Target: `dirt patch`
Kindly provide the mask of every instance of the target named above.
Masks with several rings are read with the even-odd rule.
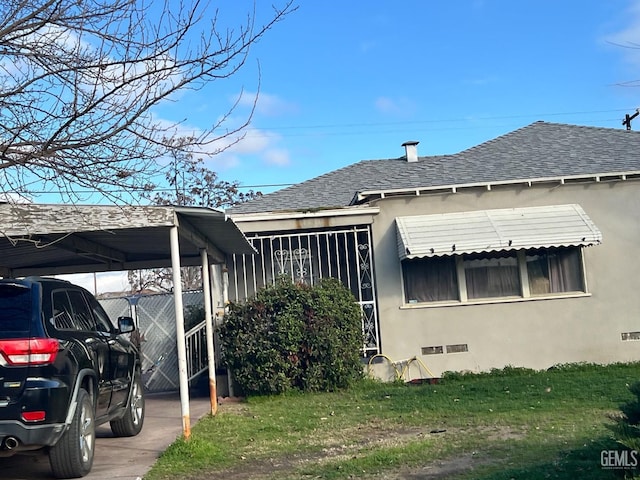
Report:
[[[319,455],[303,455],[298,454],[284,458],[277,458],[248,461],[232,469],[216,472],[211,472],[194,477],[189,477],[189,480],[209,480],[214,477],[229,480],[262,480],[288,477],[294,475],[298,469],[307,463],[315,463],[321,460],[335,460],[339,457],[323,457]],[[369,474],[365,472],[353,478],[375,480],[436,480],[447,479],[457,475],[470,472],[481,466],[493,463],[492,459],[479,457],[474,452],[447,459],[429,462],[424,465],[412,467],[403,467],[397,471],[388,471],[378,474]],[[317,477],[306,477],[313,480]]]
[[[429,463],[423,466],[408,468],[403,468],[397,472],[386,472],[378,477],[387,480],[434,480],[447,479],[453,476],[471,472],[480,466],[492,463],[490,459],[486,458],[482,458],[474,453],[469,454],[465,454],[452,458]]]
[[[490,441],[516,441],[525,437],[526,430],[519,431],[503,426],[495,426],[475,427],[470,429],[457,427],[453,428],[443,425],[413,427],[387,423],[383,420],[374,420],[365,425],[359,425],[349,429],[343,429],[309,439],[307,444],[313,450],[296,452],[285,456],[262,458],[259,452],[247,451],[239,464],[229,469],[212,471],[188,477],[188,480],[209,480],[214,477],[229,480],[263,480],[281,478],[300,478],[300,470],[307,466],[350,460],[377,448],[401,447],[420,440],[431,439],[447,443],[466,435],[480,435]],[[365,472],[353,478],[375,480],[433,480],[446,479],[470,472],[477,468],[498,462],[481,452],[466,452],[448,458],[433,460],[426,458],[422,465],[403,467],[377,474]],[[220,403],[220,410],[230,414],[249,415],[251,411],[241,399],[224,399]],[[316,480],[314,476],[302,476],[311,480]]]
[[[370,424],[366,427],[358,427],[351,431],[334,432],[333,436],[313,439],[318,450],[307,452],[299,452],[281,457],[259,458],[248,458],[233,468],[190,477],[190,480],[208,480],[214,476],[228,480],[262,480],[278,478],[292,478],[307,465],[317,465],[351,459],[371,449],[397,447],[422,439],[437,438],[445,442],[450,438],[470,434],[468,430],[459,428],[451,429],[439,428],[409,427],[399,428],[381,424]],[[431,461],[427,458],[422,465],[401,468],[379,474],[369,474],[365,472],[353,478],[376,480],[425,480],[446,479],[461,474],[470,472],[481,466],[497,461],[477,452],[470,452],[448,458]],[[516,440],[524,436],[523,432],[514,431],[506,427],[497,426],[474,429],[475,435],[479,432],[488,439],[499,440]],[[225,410],[240,414],[246,413],[241,404],[225,404]],[[305,478],[314,479],[310,476]]]

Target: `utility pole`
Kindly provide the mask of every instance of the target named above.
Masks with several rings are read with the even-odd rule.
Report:
[[[640,114],[640,109],[639,107],[633,115],[626,114],[624,119],[621,124],[626,126],[626,130],[629,131],[631,130],[631,121],[635,118]]]

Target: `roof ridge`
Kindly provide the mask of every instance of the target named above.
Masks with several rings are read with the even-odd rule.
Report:
[[[474,151],[496,143],[504,141],[506,139],[531,128],[532,128],[536,125],[544,124],[548,125],[552,125],[548,123],[543,121],[537,121],[530,124],[526,125],[493,138],[478,144],[456,153],[455,155],[460,155]]]
[[[348,205],[359,191],[405,189],[454,185],[466,185],[491,182],[506,182],[523,179],[571,177],[614,172],[640,172],[640,158],[636,153],[640,148],[640,137],[622,128],[616,128],[537,121],[455,153],[417,157],[419,162],[406,162],[405,157],[361,160],[271,193],[242,205],[232,208],[232,212],[266,211]]]

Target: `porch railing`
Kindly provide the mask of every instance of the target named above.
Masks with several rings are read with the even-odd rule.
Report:
[[[191,381],[208,368],[208,363],[206,339],[206,322],[202,321],[201,323],[195,326],[185,333],[187,360],[187,370],[189,382]]]

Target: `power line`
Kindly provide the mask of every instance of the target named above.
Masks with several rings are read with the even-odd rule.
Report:
[[[438,124],[442,127],[430,129],[435,131],[477,130],[483,128],[495,128],[499,125],[491,125],[481,126],[476,123],[465,126],[460,126],[460,118],[454,119],[400,121],[392,122],[369,122],[336,124],[300,125],[261,127],[253,127],[247,128],[247,132],[260,132],[264,130],[292,131],[297,130],[362,128],[377,127],[392,127],[433,124]],[[521,114],[515,115],[483,116],[473,117],[473,122],[482,121],[509,120],[534,117],[538,118],[576,115],[607,114],[617,114],[628,111],[630,109],[614,109],[612,110],[600,110],[565,112]],[[151,190],[130,188],[131,189],[91,189],[75,190],[74,193],[81,194],[90,194],[103,192],[110,194],[133,193],[152,193],[173,192],[175,188],[160,188]],[[326,136],[355,135],[381,133],[363,130],[364,131],[334,132],[311,132],[295,134],[285,134],[280,136],[307,136],[318,134]],[[278,183],[272,184],[236,185],[240,189],[280,188],[295,185],[295,183]],[[50,191],[29,191],[28,194],[39,195],[55,193]],[[255,137],[266,137],[274,135],[266,132],[251,135]],[[404,130],[387,130],[382,133],[402,133]],[[619,116],[604,120],[613,121],[619,122]],[[441,126],[447,123],[455,123],[457,126]]]
[[[93,189],[73,190],[74,194],[82,194],[105,193],[111,194],[130,193],[153,193],[174,192],[176,188],[163,188],[153,189],[133,188],[123,189]],[[295,183],[279,183],[275,184],[236,185],[236,188],[243,189],[285,187],[295,185]],[[27,192],[7,192],[10,193],[35,195],[48,194],[56,194],[59,192],[30,190]],[[182,189],[182,191],[186,191],[186,189]]]
[[[278,130],[276,131],[319,129],[349,128],[380,127],[410,125],[438,124],[451,123],[460,124],[460,118],[454,118],[450,119],[438,119],[384,122],[368,122],[303,125],[263,126],[247,127],[247,132],[255,131],[257,132]],[[543,113],[536,113],[512,115],[488,116],[481,116],[473,117],[473,121],[510,120],[533,117],[537,118],[580,115],[603,114],[616,114],[630,110],[626,108],[624,109],[583,111]],[[477,124],[463,127],[458,126],[454,127],[447,126],[435,130],[459,130],[480,128]],[[271,136],[268,132],[261,135],[259,134],[254,136]],[[608,120],[617,120],[617,118],[605,119]],[[354,134],[354,132],[348,132],[347,134]]]

